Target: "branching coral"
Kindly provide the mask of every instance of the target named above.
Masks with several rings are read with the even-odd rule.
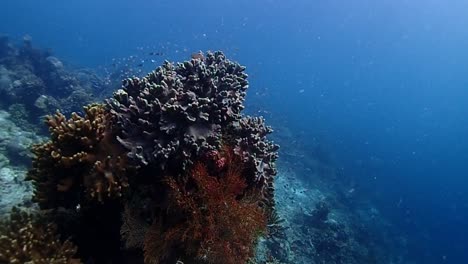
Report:
[[[243,101],[248,84],[246,80],[245,67],[230,61],[221,52],[207,53],[205,57],[194,59],[176,65],[166,62],[143,79],[135,78],[125,80],[123,89],[117,91],[108,103],[112,113],[117,116],[122,133],[119,137],[119,142],[130,151],[129,157],[140,165],[146,165],[150,163],[158,164],[163,170],[169,164],[173,168],[182,168],[191,163],[196,156],[219,147],[221,132],[222,127],[240,117],[240,112],[243,108]]]
[[[173,177],[165,178],[170,190],[170,222],[163,223],[159,220],[154,223],[145,241],[145,258],[148,263],[162,263],[160,257],[162,252],[174,252],[174,248],[182,249],[187,259],[201,263],[246,263],[253,254],[253,249],[258,235],[266,230],[267,216],[265,212],[256,202],[258,198],[257,193],[249,189],[243,174],[243,164],[239,157],[228,148],[223,154],[224,163],[217,174],[211,174],[205,163],[197,162],[186,178],[178,180]]]
[[[74,257],[76,250],[75,246],[69,241],[62,242],[56,233],[56,227],[51,223],[46,224],[37,216],[32,215],[14,208],[13,209],[9,219],[0,222],[0,263],[22,264],[23,263],[48,264],[77,264],[81,262]]]
[[[106,198],[118,197],[122,195],[122,190],[128,186],[127,181],[126,157],[119,146],[113,142],[112,125],[111,118],[101,105],[91,105],[84,108],[86,116],[82,117],[75,113],[67,120],[64,115],[58,112],[53,116],[48,116],[46,121],[51,134],[51,140],[45,143],[34,146],[33,151],[35,157],[33,161],[33,167],[28,174],[28,179],[33,180],[35,187],[34,199],[43,208],[55,208],[59,206],[73,207],[80,203],[80,196],[86,196],[101,201]]]

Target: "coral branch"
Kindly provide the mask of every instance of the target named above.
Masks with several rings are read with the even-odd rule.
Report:
[[[34,199],[43,208],[51,208],[59,206],[73,207],[80,203],[79,197],[81,193],[88,197],[102,201],[106,198],[120,197],[124,188],[128,187],[126,157],[123,149],[113,142],[111,117],[105,111],[101,105],[91,105],[84,108],[86,114],[83,118],[74,112],[68,121],[59,111],[53,116],[48,116],[46,122],[49,126],[51,140],[45,143],[33,146],[33,152],[35,156],[33,163],[33,167],[28,174],[28,179],[33,180],[36,189]]]

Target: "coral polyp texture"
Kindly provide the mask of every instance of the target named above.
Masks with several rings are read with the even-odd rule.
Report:
[[[278,146],[268,140],[267,135],[273,131],[261,118],[243,116],[242,111],[248,83],[244,67],[227,59],[222,52],[207,53],[178,64],[166,62],[144,78],[131,78],[123,81],[123,87],[115,92],[113,97],[100,104],[85,106],[83,115],[73,113],[69,119],[59,112],[46,118],[51,140],[33,147],[33,166],[27,176],[35,185],[34,201],[38,202],[41,209],[51,209],[60,231],[75,243],[82,261],[106,262],[125,259],[129,263],[175,263],[179,261],[186,263],[247,263],[254,255],[256,242],[261,235],[266,235],[275,211],[273,185]],[[104,251],[98,243],[118,236],[122,242],[114,245],[107,244]],[[64,218],[71,222],[85,220],[86,224],[63,224]]]
[[[75,256],[77,249],[69,240],[61,241],[56,232],[56,227],[50,223],[41,222],[40,218],[14,208],[13,209],[9,218],[0,222],[0,263],[9,263],[13,264],[32,263],[44,264],[48,263],[53,264],[75,264],[82,263]]]
[[[176,64],[166,62],[144,78],[133,78],[125,80],[123,89],[118,90],[108,104],[113,114],[117,116],[122,129],[119,141],[130,151],[129,157],[139,164],[157,163],[163,170],[167,166],[173,167],[185,166],[192,163],[193,158],[205,152],[219,148],[222,131],[229,123],[239,119],[240,117],[246,90],[248,86],[247,76],[244,72],[245,68],[236,63],[227,60],[221,52],[209,53],[202,59],[196,59]]]

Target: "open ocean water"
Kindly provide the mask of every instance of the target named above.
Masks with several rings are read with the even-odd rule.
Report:
[[[274,0],[221,0],[179,1],[155,0],[113,1],[3,0],[0,6],[0,33],[3,37],[0,46],[0,151],[1,178],[0,207],[8,208],[18,202],[17,195],[32,192],[30,187],[18,185],[13,178],[23,178],[29,166],[28,146],[48,136],[47,130],[36,121],[60,107],[65,112],[77,111],[71,105],[78,101],[88,103],[111,95],[112,91],[120,87],[120,79],[132,76],[144,76],[165,61],[183,61],[197,56],[198,52],[221,51],[230,59],[246,66],[249,83],[244,110],[248,115],[263,116],[274,131],[269,138],[279,145],[278,173],[275,184],[277,209],[285,227],[283,236],[272,241],[261,240],[257,254],[266,253],[269,260],[278,263],[298,263],[461,264],[468,262],[468,0],[431,0],[421,1],[399,0],[335,0],[323,1],[301,0],[280,1]],[[88,84],[86,91],[95,95],[87,99],[58,99],[44,108],[44,98],[63,96],[62,82],[50,81],[52,77],[42,77],[41,92],[18,81],[24,72],[34,66],[37,77],[51,69],[33,62],[41,56],[56,67],[63,67]],[[29,45],[35,48],[38,57],[30,56],[30,62],[15,58]],[[18,115],[19,107],[27,111],[38,107],[45,112],[30,114],[28,118]],[[14,140],[25,137],[20,144]],[[0,208],[4,216],[8,210]]]

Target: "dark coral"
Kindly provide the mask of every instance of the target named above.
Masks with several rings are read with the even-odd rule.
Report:
[[[330,213],[330,209],[329,204],[323,201],[319,201],[315,206],[315,208],[310,215],[305,214],[306,217],[305,222],[308,225],[318,227],[324,225],[328,219]]]
[[[69,240],[62,241],[57,234],[57,229],[54,224],[48,223],[40,216],[27,213],[14,207],[9,218],[0,222],[0,263],[20,264],[25,263],[50,264],[77,264],[81,262],[75,257],[77,249]]]
[[[273,131],[270,127],[266,125],[264,119],[260,117],[243,117],[243,118],[231,124],[230,129],[231,133],[236,136],[232,139],[236,142],[235,149],[236,154],[240,155],[247,166],[251,168],[253,177],[250,180],[263,187],[263,201],[268,204],[273,203],[274,190],[273,183],[273,176],[277,174],[275,163],[278,157],[277,151],[279,146],[267,140],[266,136]]]
[[[118,141],[130,151],[129,157],[138,163],[144,165],[151,163],[157,164],[164,169],[169,164],[173,168],[184,167],[193,162],[194,157],[220,147],[221,129],[231,122],[240,118],[240,113],[243,108],[244,95],[248,85],[244,71],[245,67],[230,61],[221,52],[207,53],[205,57],[196,59],[175,65],[166,61],[163,65],[142,79],[134,78],[125,80],[123,89],[119,90],[114,94],[114,98],[108,101],[109,106],[118,118],[122,131]]]
[[[85,114],[84,118],[75,113],[67,120],[65,116],[59,112],[52,116],[48,116],[46,122],[48,124],[51,135],[51,141],[33,146],[33,152],[35,156],[33,160],[33,167],[28,174],[28,179],[33,180],[35,188],[34,200],[43,208],[54,208],[61,206],[68,208],[73,208],[82,202],[82,197],[94,198],[100,201],[107,198],[120,197],[124,189],[128,186],[127,179],[126,157],[122,148],[115,144],[112,129],[112,118],[101,105],[91,105],[84,108]]]

